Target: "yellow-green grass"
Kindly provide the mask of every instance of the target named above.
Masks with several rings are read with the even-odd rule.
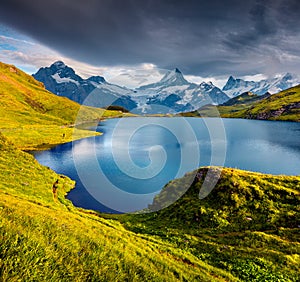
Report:
[[[0,166],[1,170],[0,187],[0,277],[1,281],[238,281],[230,273],[204,262],[195,256],[168,243],[149,236],[140,235],[127,230],[118,222],[103,218],[94,212],[77,209],[63,196],[73,187],[74,183],[69,179],[63,176],[59,176],[49,169],[38,164],[31,155],[20,151],[12,146],[4,137],[0,135]],[[53,183],[58,179],[58,189],[53,191]]]
[[[66,177],[58,175],[49,169],[38,164],[32,156],[16,149],[1,135],[0,140],[0,166],[1,172],[0,187],[0,278],[5,281],[298,281],[300,257],[299,230],[296,224],[299,220],[299,177],[281,176],[274,176],[229,169],[224,169],[219,182],[209,197],[200,202],[198,195],[202,180],[196,181],[182,198],[169,207],[161,211],[145,215],[107,215],[76,208],[64,196],[75,183]],[[155,200],[154,204],[158,204],[161,196],[181,188],[186,178],[173,181]],[[57,190],[53,191],[53,184],[58,178],[59,182]],[[252,217],[251,222],[245,217]]]
[[[208,168],[203,168],[198,171],[201,178],[195,180],[187,192],[176,202],[167,208],[150,214],[113,216],[123,223],[128,229],[141,234],[151,234],[181,249],[189,252],[205,262],[229,272],[243,281],[300,281],[300,259],[300,176],[275,176],[227,168],[222,169],[221,177],[213,191],[203,200],[199,200],[199,192]],[[171,181],[154,200],[153,206],[157,208],[167,199],[172,199],[172,195],[176,194],[185,186],[185,182],[190,183],[197,172],[193,172],[180,179]],[[210,172],[215,171],[215,176],[219,174],[220,168],[210,168]]]
[[[259,115],[265,114],[270,120],[281,120],[296,121],[300,121],[300,85],[290,88],[279,93],[271,96],[255,104],[245,112],[245,118],[255,118]],[[283,110],[283,112],[277,115],[274,112],[279,111]]]
[[[50,125],[46,127],[40,126],[24,126],[20,128],[10,129],[2,129],[1,131],[7,138],[13,142],[15,146],[23,150],[32,150],[47,149],[56,145],[64,143],[73,141],[79,139],[96,135],[101,134],[96,132],[85,130],[81,130],[76,128],[63,126],[56,126]]]
[[[1,245],[0,276],[5,281],[151,281],[237,281],[233,276],[220,269],[213,267],[192,255],[160,240],[153,239],[125,230],[121,225],[95,216],[76,213],[69,211],[63,211],[28,202],[8,195],[2,195],[0,202],[1,209],[0,213],[1,217],[0,230]]]
[[[0,62],[0,114],[1,120],[0,131],[12,141],[19,148],[27,150],[43,147],[71,141],[80,138],[94,135],[98,133],[90,131],[77,129],[73,135],[73,128],[69,126],[74,124],[76,120],[81,122],[92,121],[98,121],[104,118],[126,116],[131,114],[124,114],[118,111],[109,111],[97,108],[82,106],[66,98],[57,96],[45,89],[43,84],[37,81],[32,77],[13,66],[5,64]]]

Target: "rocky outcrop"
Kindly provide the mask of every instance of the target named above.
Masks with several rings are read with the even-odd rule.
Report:
[[[295,102],[290,104],[282,106],[281,108],[274,110],[266,111],[255,114],[253,114],[250,112],[247,113],[245,117],[249,119],[267,120],[275,118],[285,114],[290,113],[291,110],[296,109],[300,109],[300,102]]]

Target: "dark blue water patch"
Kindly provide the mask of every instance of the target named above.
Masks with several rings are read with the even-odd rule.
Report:
[[[100,211],[106,213],[119,213],[119,212],[109,208],[102,204],[98,201],[94,199],[82,184],[80,180],[74,165],[72,153],[72,148],[73,144],[70,142],[57,146],[45,151],[35,151],[31,152],[40,163],[50,168],[56,172],[60,174],[66,175],[76,181],[76,187],[68,194],[67,198],[70,199],[75,206]]]
[[[106,212],[117,212],[106,199],[106,206],[101,198],[92,196],[93,189],[106,191],[104,196],[110,198],[113,203],[116,194],[106,195],[116,188],[126,195],[145,195],[144,199],[140,197],[130,202],[120,204],[132,211],[145,207],[152,202],[153,196],[158,193],[165,184],[176,177],[180,177],[199,166],[218,165],[266,173],[277,174],[300,175],[300,123],[228,119],[219,120],[215,119],[181,118],[127,118],[108,120],[101,123],[97,128],[103,135],[84,139],[58,146],[49,150],[33,153],[38,161],[42,164],[48,166],[58,173],[67,175],[76,181],[76,187],[67,196],[76,206]],[[91,183],[93,187],[88,187],[87,183]]]

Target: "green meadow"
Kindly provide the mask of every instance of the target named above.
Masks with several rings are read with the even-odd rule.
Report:
[[[75,120],[80,106],[64,98],[58,97],[45,90],[41,84],[12,66],[1,64],[0,79],[0,109],[1,113],[0,146],[0,281],[189,281],[300,281],[300,263],[300,181],[300,176],[275,176],[226,168],[221,171],[221,176],[214,190],[206,198],[199,200],[199,194],[208,168],[201,168],[195,173],[189,173],[165,186],[149,207],[151,213],[114,215],[76,208],[65,196],[75,185],[74,181],[39,164],[32,156],[23,150],[37,149],[95,134],[94,132],[77,129],[78,135],[73,134]],[[85,108],[87,121],[121,115],[120,111],[106,111],[101,109]],[[159,211],[151,212],[162,206],[165,200],[178,194],[188,181],[192,186],[178,201]],[[220,168],[209,168],[218,175]],[[58,180],[57,187],[52,186]]]

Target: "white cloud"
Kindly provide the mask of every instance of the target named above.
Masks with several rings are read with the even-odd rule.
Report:
[[[159,81],[168,70],[158,69],[155,65],[149,64],[143,64],[138,66],[132,67],[122,67],[118,68],[118,67],[111,68],[105,72],[108,82],[109,81],[116,84],[123,85],[130,88],[136,88],[142,85],[153,83]]]
[[[5,32],[3,32],[3,26],[0,30],[0,44],[3,46],[0,50],[0,60],[6,63],[13,64],[15,65],[24,71],[31,74],[36,72],[41,67],[45,67],[50,65],[54,62],[58,60],[64,61],[68,65],[74,69],[78,74],[84,78],[97,75],[104,76],[107,81],[133,88],[137,87],[141,85],[158,81],[166,71],[158,69],[155,65],[147,63],[135,66],[127,67],[128,66],[99,67],[88,64],[66,57],[51,49],[36,42],[30,38],[19,35],[16,31],[5,28]]]
[[[97,75],[104,76],[107,81],[113,83],[131,88],[135,88],[141,85],[155,82],[161,79],[166,70],[157,69],[154,65],[144,64],[134,67],[119,66],[109,67],[100,67],[94,66],[65,57],[58,53],[46,47],[36,44],[34,48],[26,48],[25,46],[17,47],[17,51],[13,50],[1,50],[0,55],[0,60],[6,63],[15,65],[24,71],[31,74],[36,72],[41,67],[45,67],[50,65],[54,62],[58,60],[64,61],[68,65],[73,68],[76,72],[78,74],[84,78]]]
[[[0,35],[0,40],[3,41],[12,41],[16,42],[23,43],[31,45],[36,45],[36,43],[28,41],[23,39],[19,39],[8,36],[2,35]]]
[[[14,30],[7,28],[5,30],[0,26],[0,50],[0,60],[6,63],[13,64],[30,74],[34,73],[41,67],[45,67],[50,65],[57,60],[61,60],[74,69],[78,74],[84,78],[99,75],[104,77],[109,82],[130,88],[136,88],[143,85],[159,81],[168,70],[164,69],[160,69],[155,65],[150,63],[146,63],[134,66],[127,66],[123,65],[110,67],[104,66],[96,66],[85,63],[66,57],[55,51]],[[185,77],[188,81],[199,84],[204,81],[207,82],[211,81],[215,85],[221,89],[227,81],[228,77],[221,76],[215,77],[205,77],[190,75],[185,75]],[[254,75],[239,77],[246,80],[252,80],[257,81],[268,78],[262,74],[257,74]],[[291,59],[289,60],[295,59],[295,55],[280,54],[286,60]]]
[[[242,80],[253,81],[258,81],[263,80],[268,78],[265,75],[261,74],[256,74],[254,75],[250,75],[239,77],[240,78],[244,79]]]
[[[78,74],[84,78],[97,75],[104,76],[107,81],[132,88],[137,87],[141,85],[155,82],[159,80],[167,70],[158,69],[155,65],[147,63],[135,66],[129,66],[99,67],[88,64],[63,56],[57,52],[30,39],[20,39],[5,35],[0,35],[0,43],[5,44],[6,48],[0,51],[0,60],[6,63],[13,64],[26,72],[31,74],[36,72],[41,67],[45,67],[50,65],[54,62],[58,60],[64,61],[68,65],[74,69]]]

